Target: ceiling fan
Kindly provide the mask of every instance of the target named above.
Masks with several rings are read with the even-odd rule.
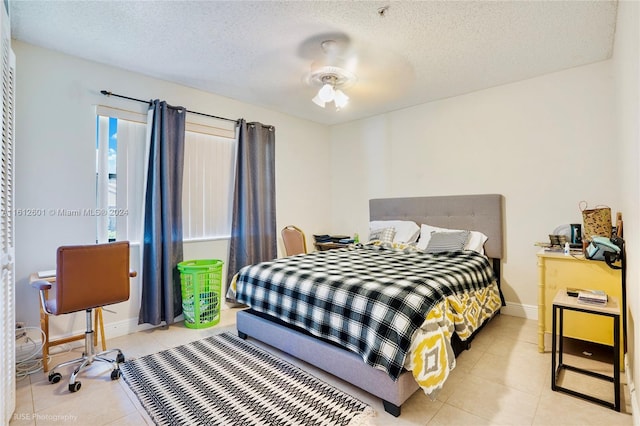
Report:
[[[342,90],[352,86],[358,80],[354,72],[356,64],[355,56],[347,57],[343,55],[343,49],[341,49],[337,41],[330,39],[320,42],[324,57],[312,63],[310,72],[307,74],[305,79],[306,83],[312,86],[321,86],[316,95],[312,100],[318,106],[325,108],[326,103],[333,102],[338,111],[347,105],[349,98]]]
[[[338,102],[342,115],[364,116],[375,110],[379,104],[391,105],[409,90],[415,78],[413,69],[407,58],[385,45],[353,37],[343,32],[328,31],[313,34],[301,42],[287,38],[274,49],[265,50],[255,58],[250,67],[257,71],[250,74],[250,79],[238,84],[237,90],[250,92],[251,96],[263,100],[265,105],[275,106],[299,114],[303,111],[308,117],[319,118],[331,122],[336,115],[335,95],[338,89],[349,98],[346,106],[338,94]],[[333,89],[334,99],[325,103],[324,109],[311,101],[326,84]]]

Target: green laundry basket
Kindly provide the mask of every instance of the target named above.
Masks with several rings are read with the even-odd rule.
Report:
[[[182,303],[185,326],[194,329],[206,328],[217,324],[220,319],[220,311],[222,299],[221,289],[222,261],[214,259],[184,261],[178,264],[181,280]]]

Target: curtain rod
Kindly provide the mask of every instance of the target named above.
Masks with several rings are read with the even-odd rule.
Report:
[[[125,96],[116,94],[102,89],[100,93],[106,96],[113,96],[134,101],[150,104],[152,102]],[[231,119],[212,115],[193,111],[187,110],[188,113],[190,113],[217,119],[229,121],[233,122],[237,124],[238,120]]]

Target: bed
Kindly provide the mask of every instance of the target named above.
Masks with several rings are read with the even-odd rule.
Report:
[[[401,220],[451,229],[480,231],[487,236],[483,256],[466,250],[425,255],[403,246],[375,244],[290,257],[243,268],[237,276],[234,287],[238,301],[249,304],[249,309],[237,313],[237,328],[240,338],[250,337],[268,344],[334,375],[382,399],[385,411],[395,416],[400,416],[402,404],[420,388],[433,398],[455,364],[455,356],[467,348],[475,335],[498,310],[503,303],[499,289],[500,263],[503,256],[503,197],[498,194],[372,199],[369,204],[371,221]],[[386,283],[384,270],[392,270],[390,264],[403,264],[401,278],[394,272],[394,286],[419,288],[421,292],[438,294],[428,303],[397,290],[371,283],[375,279]],[[366,309],[367,316],[353,307],[361,304],[360,289],[370,286],[383,290],[374,293],[378,303],[388,304],[387,310],[381,311],[379,306]],[[448,265],[466,277],[464,284],[460,284],[460,278],[449,271],[429,273],[429,279],[444,281],[444,285],[423,286],[425,278],[413,270],[433,269],[435,263]],[[469,312],[461,311],[453,321],[451,313],[457,305],[474,306],[467,311],[478,311],[477,297],[491,299],[482,306],[482,316],[466,325],[462,323]],[[317,324],[299,316],[291,306],[301,304],[290,296],[305,300],[305,306],[316,304],[309,316],[319,320]],[[400,316],[404,327],[400,331],[385,324],[377,317],[388,317],[390,311]],[[308,281],[311,275],[316,281],[329,282],[329,288],[314,287],[311,296],[298,294],[300,288],[312,286]],[[346,284],[358,294],[348,293],[330,286],[333,281]],[[337,317],[336,310],[351,318],[357,317],[357,325]],[[376,327],[375,332],[363,331],[362,323]],[[373,268],[371,272],[362,273],[359,263]],[[336,330],[328,325],[340,323]],[[379,295],[393,292],[393,296]],[[495,286],[499,295],[497,303]],[[427,376],[420,376],[422,369]],[[324,295],[316,298],[316,292]]]

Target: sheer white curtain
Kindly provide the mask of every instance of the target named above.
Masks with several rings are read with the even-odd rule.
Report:
[[[233,168],[235,163],[235,139],[207,134],[187,131],[185,142],[185,154],[183,190],[183,235],[186,240],[191,240],[215,238],[228,238],[230,234],[230,203],[232,187]]]
[[[126,211],[127,214],[116,215],[116,230],[117,240],[128,240],[138,242],[142,239],[143,231],[143,211],[146,163],[148,158],[146,143],[146,124],[120,120],[118,127],[118,153],[117,157],[118,183],[116,198],[117,212]]]

